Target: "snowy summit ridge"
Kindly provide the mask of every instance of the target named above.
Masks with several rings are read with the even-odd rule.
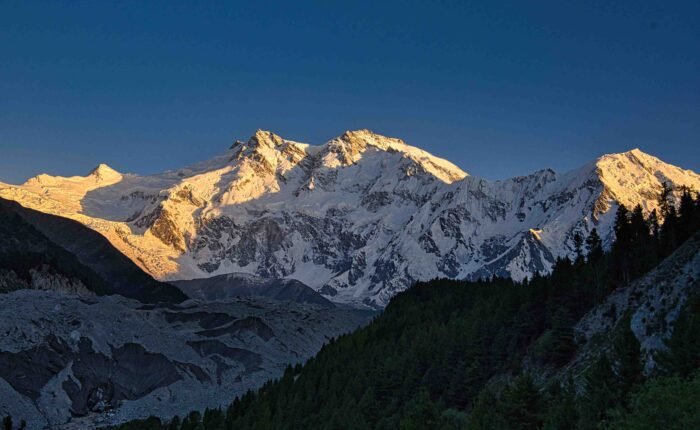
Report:
[[[437,277],[468,278],[496,275],[519,279],[549,270],[557,257],[573,254],[573,236],[577,231],[585,236],[595,227],[609,243],[616,206],[641,204],[647,212],[656,208],[656,196],[663,182],[700,189],[700,175],[678,168],[636,149],[621,154],[609,154],[570,172],[558,173],[548,169],[524,176],[494,182],[471,176],[453,164],[401,141],[364,130],[348,131],[320,146],[290,141],[271,132],[258,130],[248,141],[237,141],[221,155],[188,167],[151,176],[122,174],[102,164],[84,177],[59,177],[40,175],[19,186],[0,184],[0,196],[37,210],[77,220],[105,235],[116,247],[153,276],[166,280],[201,278],[230,273],[247,273],[266,278],[288,278],[301,280],[334,301],[382,306],[413,282]]]

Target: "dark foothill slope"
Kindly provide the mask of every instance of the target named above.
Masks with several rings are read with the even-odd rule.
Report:
[[[99,295],[117,294],[144,302],[180,302],[188,298],[173,285],[157,281],[144,272],[130,260],[113,247],[103,236],[75,221],[25,208],[18,204],[4,199],[0,199],[0,267],[8,271],[12,271],[22,279],[29,280],[33,271],[46,270],[72,280],[79,281],[89,290]]]

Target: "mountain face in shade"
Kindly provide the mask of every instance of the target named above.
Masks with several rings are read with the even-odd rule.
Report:
[[[171,281],[171,283],[179,288],[191,298],[204,301],[216,301],[225,300],[235,297],[263,297],[283,302],[309,303],[331,308],[335,307],[333,303],[311,288],[296,279],[267,279],[247,274],[233,273],[205,278],[189,280]]]
[[[268,279],[288,278],[303,282],[335,302],[384,306],[392,296],[418,280],[437,278],[469,279],[497,275],[522,279],[538,272],[548,272],[556,258],[574,255],[574,233],[586,235],[596,227],[606,244],[612,240],[612,224],[617,206],[641,204],[647,213],[657,207],[656,197],[663,183],[700,189],[700,175],[665,163],[638,150],[604,156],[565,174],[543,169],[530,175],[492,182],[471,176],[454,165],[398,140],[362,130],[349,132],[318,147],[291,141],[269,132],[259,131],[245,143],[238,141],[218,157],[188,167],[151,176],[122,174],[102,164],[86,177],[56,177],[40,175],[19,186],[0,184],[0,196],[39,211],[71,218],[101,233],[119,250],[158,280],[177,280],[209,277],[233,273],[245,273]]]
[[[109,295],[116,294],[146,302],[180,302],[186,299],[185,295],[174,286],[153,279],[111,245],[103,236],[75,221],[27,209],[14,202],[0,199],[0,292],[27,289],[55,290],[67,293],[83,295]]]

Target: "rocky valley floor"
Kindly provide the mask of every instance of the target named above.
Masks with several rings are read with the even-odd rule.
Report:
[[[0,415],[12,414],[17,420],[24,419],[30,428],[87,428],[153,415],[168,417],[191,407],[201,409],[226,405],[236,397],[282,374],[286,365],[303,362],[314,354],[330,339],[366,323],[371,313],[301,303],[278,302],[262,298],[235,298],[225,301],[208,303],[189,301],[179,305],[148,305],[118,296],[99,297],[70,295],[52,291],[20,290],[0,295]]]

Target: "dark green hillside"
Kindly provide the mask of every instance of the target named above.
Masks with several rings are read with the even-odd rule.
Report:
[[[283,377],[236,401],[226,410],[207,411],[203,416],[196,412],[161,426],[157,419],[124,424],[121,429],[167,428],[172,429],[533,429],[653,428],[662,420],[667,428],[697,428],[700,411],[692,405],[700,404],[700,380],[697,372],[700,365],[700,300],[691,296],[683,307],[667,352],[657,357],[660,365],[651,379],[643,377],[639,343],[630,330],[629,319],[609,331],[598,354],[591,355],[586,365],[569,371],[572,360],[578,360],[581,346],[574,338],[574,324],[619,287],[649,271],[699,229],[700,205],[687,191],[678,215],[672,209],[663,215],[664,226],[657,226],[655,219],[645,220],[639,207],[631,212],[620,208],[615,228],[618,239],[609,253],[604,253],[596,233],[584,241],[576,261],[560,260],[550,276],[539,276],[523,284],[504,279],[473,282],[438,280],[417,285],[394,298],[384,312],[368,326],[332,342],[305,365],[287,369]],[[684,255],[697,255],[700,239],[696,236],[685,245]]]

